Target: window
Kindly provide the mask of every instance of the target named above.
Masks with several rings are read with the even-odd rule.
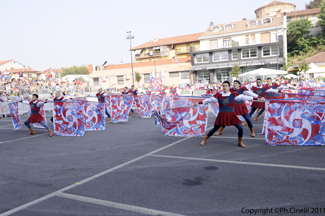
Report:
[[[270,56],[277,56],[278,54],[278,48],[277,46],[274,46],[270,47],[263,47],[263,57]]]
[[[248,26],[256,26],[257,25],[257,21],[255,20],[251,20],[250,22],[249,20]]]
[[[305,16],[300,16],[299,19],[305,19]]]
[[[179,77],[179,72],[169,72],[170,78],[175,77]]]
[[[214,26],[213,28],[213,32],[218,32],[222,30],[223,29],[219,26]]]
[[[190,72],[188,71],[183,72],[185,71],[181,72],[181,79],[190,79]]]
[[[226,30],[230,30],[233,29],[233,25],[232,24],[229,24],[225,25],[224,29]]]
[[[99,78],[98,77],[95,77],[93,78],[94,86],[99,86]]]
[[[218,40],[210,40],[210,49],[218,49]]]
[[[117,76],[118,85],[124,85],[124,76],[123,75],[121,76]]]
[[[237,60],[238,58],[238,50],[232,50],[232,60]]]
[[[217,52],[213,53],[213,59],[214,63],[216,61],[227,61],[228,59],[228,51],[223,51],[225,52]]]
[[[317,15],[312,15],[312,18],[317,18]]]
[[[257,56],[257,48],[252,48],[254,49],[243,49],[242,52],[242,57],[243,59],[248,58],[256,58]]]
[[[199,54],[195,56],[195,59],[196,63],[202,63],[209,62],[209,54],[208,53],[206,54]]]
[[[202,82],[203,83],[207,81],[210,81],[210,71],[206,70],[201,70],[203,71],[198,71],[197,74],[197,80],[201,80]]]
[[[262,33],[261,36],[261,42],[264,43],[270,43],[271,42],[271,38],[270,33]]]
[[[263,24],[271,23],[272,22],[271,18],[264,18],[263,20]]]
[[[246,44],[255,44],[255,34],[250,34],[252,35],[246,35]]]
[[[288,18],[287,21],[288,22],[292,21],[294,19],[292,18]]]
[[[223,39],[223,46],[226,47],[231,47],[231,38],[227,38]]]
[[[229,80],[229,72],[228,68],[222,68],[224,69],[219,69],[215,70],[215,81],[218,83],[220,83],[224,81]]]
[[[146,73],[148,74],[144,74],[144,83],[149,83],[150,79],[150,73]]]

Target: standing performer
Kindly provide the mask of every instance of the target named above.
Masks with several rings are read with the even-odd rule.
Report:
[[[243,137],[243,128],[241,124],[241,122],[235,113],[235,109],[234,108],[235,104],[235,100],[237,101],[246,100],[250,100],[257,99],[250,96],[240,95],[235,91],[234,92],[230,92],[230,82],[228,81],[224,81],[223,84],[223,91],[224,92],[215,94],[214,96],[201,102],[200,103],[200,104],[208,102],[219,102],[220,110],[219,108],[219,113],[214,124],[214,128],[207,134],[201,143],[202,146],[206,144],[207,140],[222,126],[224,126],[222,127],[234,125],[238,130],[238,146],[245,148],[246,146],[242,143]],[[264,99],[258,98],[259,101],[264,101]]]
[[[262,86],[262,80],[259,78],[258,77],[256,81],[257,87],[253,86],[251,89],[253,92],[261,97],[265,98],[266,97],[266,93],[277,93],[281,91],[275,89],[271,89],[271,86]],[[251,112],[250,110],[249,116],[251,117],[258,107],[260,109],[258,113],[254,119],[253,120],[253,121],[257,121],[260,115],[261,116],[265,110],[265,103],[264,101],[262,102],[253,102],[252,105]]]
[[[53,135],[53,133],[47,124],[46,124],[44,119],[40,113],[41,106],[44,105],[45,102],[38,101],[39,96],[37,94],[33,94],[32,97],[32,101],[28,102],[29,101],[21,101],[22,103],[30,105],[31,109],[31,114],[29,118],[23,123],[29,128],[30,132],[28,135],[34,135],[35,133],[33,129],[30,125],[30,123],[39,123],[43,126],[48,130],[50,134],[49,136],[52,137]]]
[[[50,101],[55,102],[63,102],[64,100],[68,100],[63,97],[65,96],[62,96],[60,98],[60,93],[58,90],[55,94],[55,97]],[[50,120],[51,120],[52,124],[53,122],[53,115]],[[71,97],[70,99],[72,99]]]
[[[266,95],[266,99],[283,99],[282,95],[280,94],[275,93],[271,92],[268,92]],[[272,78],[268,77],[267,80],[267,86],[271,87],[271,89],[276,89],[280,87],[281,86],[276,83],[272,83]]]
[[[255,134],[252,121],[251,120],[249,114],[249,112],[245,103],[245,101],[241,100],[235,100],[234,110],[236,115],[241,115],[245,119],[248,124],[249,129],[250,128],[252,138],[253,137],[255,137]],[[257,94],[250,92],[246,87],[241,85],[240,81],[236,80],[234,82],[234,88],[231,88],[230,91],[231,92],[233,93],[236,92],[241,95],[243,94],[249,96],[251,96],[255,98],[260,98]],[[224,128],[222,125],[219,130],[215,135],[215,136],[222,135],[222,130],[223,132]]]
[[[132,90],[133,84],[130,90],[128,90],[128,87],[124,87],[124,92],[121,93],[124,94],[129,94],[133,95],[134,98],[136,94],[137,96],[137,90],[135,91]],[[132,108],[132,104],[131,106],[131,110],[130,111],[133,115],[132,114],[132,118],[136,117],[133,109]],[[129,114],[130,116],[130,113]]]
[[[99,103],[105,103],[105,97],[109,95],[108,94],[102,91],[104,90],[100,87],[98,90],[98,94],[97,92],[96,96],[91,96],[93,97],[97,97]],[[110,114],[108,113],[106,105],[104,104],[105,109],[105,113],[109,119],[110,120],[106,123],[111,123],[112,121]]]

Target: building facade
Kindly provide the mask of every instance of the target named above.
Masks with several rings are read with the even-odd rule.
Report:
[[[199,80],[204,81],[208,81],[211,83],[220,83],[226,80],[232,80],[231,68],[238,64],[242,69],[242,73],[248,72],[263,67],[263,68],[280,69],[284,65],[283,53],[283,42],[282,29],[283,17],[265,17],[248,20],[244,19],[238,22],[215,25],[211,23],[209,28],[200,38],[200,51],[195,50],[195,48],[191,48],[192,67],[194,82]]]
[[[177,86],[181,83],[191,84],[191,76],[190,72],[191,66],[191,60],[190,56],[185,58],[175,59],[157,60],[154,65],[154,61],[139,62],[135,62],[133,65],[134,73],[138,72],[142,78],[139,83],[134,80],[135,87],[148,87],[149,83],[150,77],[157,76],[163,76],[163,84],[169,86]],[[102,87],[105,88],[109,88],[113,87],[118,88],[123,88],[126,86],[130,87],[133,83],[132,80],[131,63],[123,64],[111,65],[106,66],[101,70],[91,71],[91,75],[90,84],[96,88]]]
[[[0,61],[0,71],[11,70],[18,69],[23,69],[25,66],[22,64],[12,59],[10,60]]]

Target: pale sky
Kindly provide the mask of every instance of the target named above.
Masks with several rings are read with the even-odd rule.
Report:
[[[133,47],[157,38],[162,38],[204,32],[212,20],[215,24],[238,21],[245,19],[255,18],[254,10],[272,1],[258,0],[200,0],[117,0],[113,1],[109,0],[0,0],[0,24],[1,28],[0,39],[0,61],[13,59],[36,70],[44,70],[50,67],[54,68],[69,67],[75,65],[92,64],[97,65],[106,60],[110,63],[130,62],[129,42],[126,38],[126,32],[131,31],[135,38],[131,41]],[[310,0],[283,0],[297,5],[296,10],[303,10]]]

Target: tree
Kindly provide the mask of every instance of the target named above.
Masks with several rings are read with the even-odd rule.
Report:
[[[82,77],[78,77],[74,80],[78,80],[84,83],[87,81]]]
[[[138,72],[135,72],[135,80],[138,84],[138,88],[139,86],[139,82],[141,81],[142,77]]]
[[[325,32],[325,0],[323,0],[322,4],[321,2],[320,8],[321,12],[318,14],[318,18],[321,20],[318,21],[318,25],[322,28],[324,34]]]
[[[241,69],[239,65],[237,64],[235,64],[233,68],[232,66],[232,73],[231,71],[232,76],[237,78],[239,73],[241,72]]]
[[[310,68],[309,64],[304,61],[306,60],[304,60],[299,64],[298,68],[299,66],[299,70],[300,74],[302,71],[304,74],[305,82],[306,80],[306,73]]]
[[[71,67],[67,67],[63,68],[61,73],[61,77],[68,75],[81,74],[89,74],[89,71],[87,66],[75,66]]]
[[[305,4],[305,8],[308,9],[319,8],[323,0],[311,0],[309,4]]]
[[[291,21],[288,25],[288,30],[287,34],[288,42],[288,52],[290,52],[293,54],[302,54],[303,52],[307,52],[309,49],[309,47],[305,37],[309,32],[309,30],[311,27],[311,22],[306,18],[307,19],[302,19]]]

